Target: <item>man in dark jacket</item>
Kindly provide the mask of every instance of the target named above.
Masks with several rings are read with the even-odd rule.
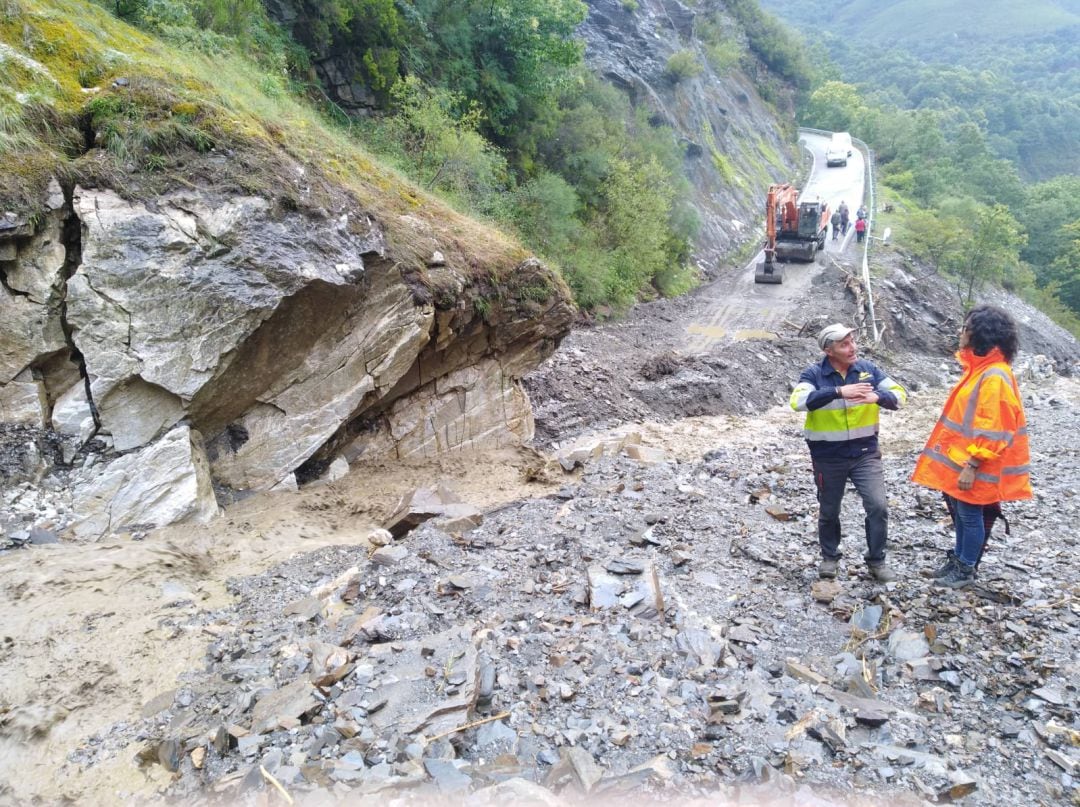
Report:
[[[864,524],[867,544],[866,562],[872,575],[880,582],[891,581],[895,576],[885,563],[888,511],[878,439],[879,408],[896,410],[906,402],[906,390],[872,363],[858,358],[854,329],[837,323],[826,327],[818,334],[818,342],[825,355],[822,360],[803,371],[790,399],[793,410],[807,412],[804,434],[810,450],[819,502],[818,535],[822,556],[818,575],[823,578],[835,578],[841,554],[839,549],[841,536],[840,511],[846,485],[849,478],[861,497],[866,515]]]

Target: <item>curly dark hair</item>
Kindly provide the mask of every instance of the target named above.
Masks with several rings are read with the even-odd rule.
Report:
[[[985,356],[995,347],[1000,348],[1007,362],[1011,364],[1019,349],[1018,331],[1015,322],[1007,312],[999,307],[988,305],[978,305],[970,310],[964,319],[964,326],[969,334],[969,345],[977,356]]]

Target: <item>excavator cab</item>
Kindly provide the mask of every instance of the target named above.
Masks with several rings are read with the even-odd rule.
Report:
[[[799,215],[798,234],[801,239],[812,240],[816,238],[820,230],[823,211],[826,207],[822,202],[818,201],[799,203]]]

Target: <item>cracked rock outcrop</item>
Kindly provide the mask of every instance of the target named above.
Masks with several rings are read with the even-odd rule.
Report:
[[[210,481],[219,493],[297,486],[334,460],[440,453],[516,443],[531,438],[534,421],[519,378],[551,352],[569,328],[573,308],[565,288],[544,265],[522,256],[511,270],[480,266],[465,244],[445,244],[437,226],[407,215],[387,226],[351,203],[333,212],[281,210],[268,199],[193,188],[138,202],[105,188],[71,187],[67,200],[57,184],[41,226],[8,228],[0,257],[4,286],[0,300],[0,419],[65,433],[83,453],[68,449],[68,459],[84,456],[92,439],[95,453],[88,461],[108,462],[104,471],[74,493],[78,536],[205,518],[217,510]],[[547,300],[537,300],[536,288],[547,289]],[[406,245],[395,251],[391,237]]]

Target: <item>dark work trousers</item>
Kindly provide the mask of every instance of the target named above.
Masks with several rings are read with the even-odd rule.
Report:
[[[866,562],[873,566],[885,561],[888,510],[880,451],[854,458],[812,460],[819,504],[818,535],[823,557],[829,559],[840,559],[841,524],[840,519],[841,505],[848,479],[852,482],[862,499],[865,512],[864,522],[867,547]]]

